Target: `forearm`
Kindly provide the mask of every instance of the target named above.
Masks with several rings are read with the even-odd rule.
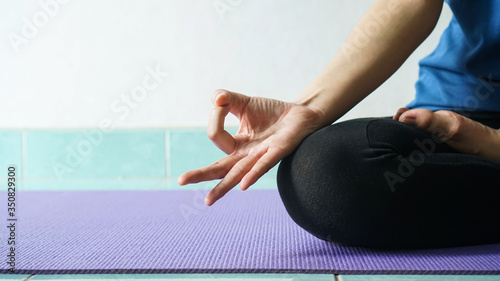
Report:
[[[305,105],[317,112],[320,117],[318,126],[322,127],[332,123],[339,118],[379,86],[395,72],[418,46],[431,32],[435,26],[440,14],[443,0],[378,0],[363,16],[335,56],[294,102]]]

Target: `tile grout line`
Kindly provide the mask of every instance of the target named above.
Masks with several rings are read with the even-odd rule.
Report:
[[[168,128],[165,132],[165,157],[166,163],[165,161],[166,176],[167,180],[170,180],[171,173],[170,170],[171,163],[170,162],[171,159],[170,154],[170,133]]]

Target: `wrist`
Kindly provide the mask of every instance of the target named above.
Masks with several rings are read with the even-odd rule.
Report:
[[[308,110],[311,114],[311,123],[318,129],[319,129],[323,127],[332,123],[333,122],[328,122],[327,111],[323,108],[316,105],[317,104],[308,99],[304,100],[297,100],[292,103],[296,105],[304,108]]]
[[[330,125],[344,114],[337,111],[342,110],[338,105],[342,103],[339,103],[336,99],[335,94],[333,94],[331,90],[324,89],[311,91],[313,90],[306,89],[293,103],[297,105],[302,106],[308,109],[313,112],[317,117],[316,121],[319,128]]]

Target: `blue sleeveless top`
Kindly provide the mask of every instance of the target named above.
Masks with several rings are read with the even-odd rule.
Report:
[[[458,111],[500,111],[500,0],[446,0],[453,13],[453,17],[449,25],[442,35],[437,48],[429,55],[420,61],[419,78],[415,85],[416,91],[415,99],[406,107],[411,108],[425,108],[433,111],[442,109]]]

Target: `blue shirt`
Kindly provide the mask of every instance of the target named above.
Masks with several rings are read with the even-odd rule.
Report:
[[[500,111],[500,0],[448,0],[447,2],[453,13],[453,17],[449,25],[442,35],[438,46],[431,54],[420,61],[419,79],[415,85],[416,91],[415,99],[406,107],[411,108],[425,108],[433,111],[442,109],[458,111]]]

